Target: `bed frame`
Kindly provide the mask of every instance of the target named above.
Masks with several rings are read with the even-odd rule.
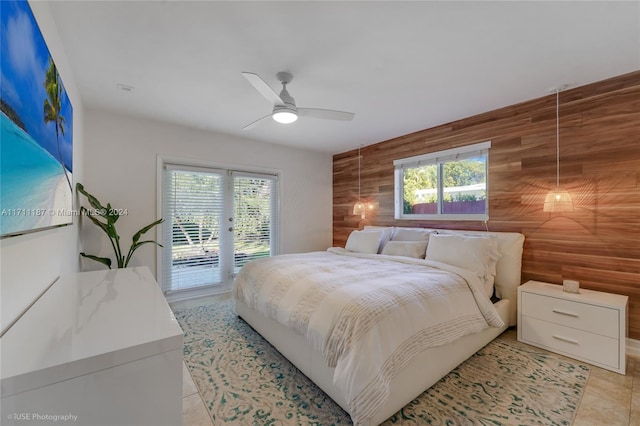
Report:
[[[466,235],[481,234],[497,235],[498,247],[502,254],[497,264],[497,273],[495,281],[496,294],[501,300],[493,304],[506,325],[501,328],[488,328],[479,333],[465,336],[448,344],[428,349],[414,359],[394,377],[390,384],[389,398],[377,411],[372,421],[373,426],[380,424],[399,410],[500,334],[510,325],[516,325],[517,313],[517,289],[521,282],[521,265],[524,236],[518,233],[481,232],[467,231],[437,230],[442,234],[462,234]],[[236,312],[241,317],[347,412],[349,412],[346,401],[340,389],[333,385],[334,369],[326,366],[320,353],[312,349],[304,337],[255,311],[241,301],[236,300]]]

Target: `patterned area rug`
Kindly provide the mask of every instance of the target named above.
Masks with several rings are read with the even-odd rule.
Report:
[[[184,331],[184,359],[215,424],[256,425],[351,425],[351,420],[347,414],[248,325],[234,314],[232,300],[188,309],[176,310],[175,314]],[[482,425],[570,425],[585,387],[590,371],[588,366],[568,361],[512,340],[499,337],[481,350],[390,418],[383,424]]]

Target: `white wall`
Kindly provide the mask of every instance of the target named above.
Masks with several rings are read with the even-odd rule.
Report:
[[[1,327],[3,331],[56,279],[62,274],[78,271],[79,266],[78,255],[78,228],[76,219],[73,225],[0,240],[0,287]],[[73,181],[81,180],[83,175],[83,108],[74,77],[58,35],[58,31],[52,17],[48,2],[30,2],[31,8],[60,74],[73,107]]]
[[[86,140],[84,163],[87,172],[83,185],[104,204],[110,202],[113,207],[128,209],[128,215],[120,218],[117,225],[124,251],[129,249],[132,233],[157,219],[157,157],[178,157],[195,161],[248,167],[251,171],[262,168],[279,171],[281,184],[281,248],[283,253],[302,252],[325,249],[332,244],[332,155],[264,143],[146,119],[136,118],[88,108],[85,115]],[[86,221],[82,226],[83,249],[86,253],[114,258],[106,236],[94,225]],[[147,244],[136,252],[130,266],[148,265],[154,274],[156,270],[156,248]],[[85,259],[82,264],[83,270],[98,269],[103,265]],[[155,235],[158,242],[162,239]]]

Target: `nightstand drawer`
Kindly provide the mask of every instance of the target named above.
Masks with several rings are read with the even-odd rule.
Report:
[[[563,326],[569,327],[612,338],[619,339],[620,332],[619,315],[619,310],[591,304],[532,293],[523,291],[521,295],[522,299],[522,315],[539,319]]]
[[[519,325],[522,329],[522,341],[542,347],[549,350],[597,364],[603,365],[615,369],[620,368],[619,363],[620,356],[618,340],[611,338],[551,323],[534,318],[523,316]]]

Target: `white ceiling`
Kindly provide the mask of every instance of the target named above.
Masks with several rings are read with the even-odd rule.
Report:
[[[487,111],[547,95],[547,89],[565,82],[578,86],[640,69],[640,1],[566,2],[406,2],[330,1],[312,2],[98,1],[52,1],[51,9],[86,107],[116,111],[258,140],[333,153],[342,152]],[[299,106],[353,111],[356,115],[351,123],[302,118],[290,126],[267,120],[248,132],[240,128],[271,111],[271,105],[240,75],[243,70],[259,74],[278,92],[277,71],[291,71],[295,80],[287,87]],[[130,94],[115,89],[118,82],[136,88]]]

